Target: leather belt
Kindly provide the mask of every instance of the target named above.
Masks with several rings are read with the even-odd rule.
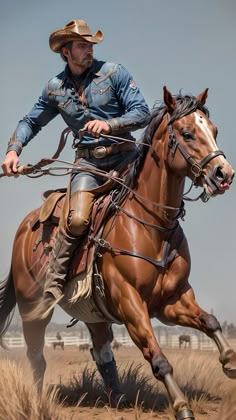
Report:
[[[135,148],[136,147],[134,142],[128,142],[126,143],[114,143],[110,145],[104,146],[102,145],[91,148],[82,147],[78,147],[75,152],[75,155],[76,159],[82,158],[86,158],[87,159],[92,158],[101,159],[113,154],[117,154],[117,153],[131,150]]]

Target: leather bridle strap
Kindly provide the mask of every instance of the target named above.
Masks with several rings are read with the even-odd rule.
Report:
[[[216,150],[210,153],[204,158],[201,160],[199,164],[201,167],[202,168],[209,162],[216,157],[222,155],[225,159],[225,155],[223,151],[219,150]]]
[[[195,177],[196,178],[200,176],[204,167],[208,163],[213,159],[218,156],[220,156],[220,155],[225,157],[224,153],[220,150],[216,150],[210,153],[206,156],[199,162],[198,162],[192,158],[189,154],[180,144],[177,140],[174,133],[173,128],[171,124],[168,124],[169,139],[168,144],[168,150],[172,150],[172,157],[174,158],[176,150],[178,149],[187,162],[191,165],[191,170]]]

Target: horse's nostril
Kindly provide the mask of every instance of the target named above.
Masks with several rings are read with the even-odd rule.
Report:
[[[214,177],[221,181],[225,179],[225,174],[221,167],[217,167],[214,172]]]

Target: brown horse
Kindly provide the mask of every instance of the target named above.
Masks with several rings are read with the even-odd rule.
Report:
[[[179,348],[181,348],[184,343],[184,348],[186,348],[188,344],[189,349],[191,346],[191,337],[192,336],[188,335],[182,334],[184,335],[180,335],[179,338]]]
[[[188,281],[190,270],[190,256],[187,240],[178,220],[185,215],[183,203],[185,178],[190,178],[193,185],[203,187],[202,200],[206,201],[210,197],[222,194],[230,187],[234,173],[223,152],[218,149],[216,142],[217,129],[210,120],[205,103],[207,96],[207,89],[196,97],[181,94],[174,96],[164,86],[164,103],[154,110],[152,117],[146,129],[138,158],[133,162],[121,188],[113,197],[113,211],[107,218],[102,237],[97,239],[96,278],[99,282],[101,294],[106,297],[106,311],[101,312],[91,298],[68,303],[75,285],[72,280],[67,282],[64,298],[59,304],[70,315],[85,322],[90,330],[93,346],[93,355],[98,367],[106,362],[110,363],[112,356],[110,345],[112,339],[111,324],[116,322],[125,325],[133,341],[149,362],[155,378],[163,382],[178,420],[194,418],[188,402],[173,378],[173,369],[159,346],[152,327],[150,319],[155,317],[166,324],[174,324],[194,328],[203,332],[214,340],[219,350],[221,363],[224,371],[229,377],[236,377],[236,355],[223,336],[219,323],[213,315],[207,313],[196,303],[193,290]],[[12,310],[17,301],[22,318],[24,334],[27,346],[27,353],[33,369],[35,381],[42,385],[46,365],[43,352],[45,329],[50,319],[26,321],[36,299],[42,292],[36,280],[39,275],[38,265],[32,265],[34,249],[39,237],[38,231],[32,229],[32,222],[40,211],[35,209],[21,224],[15,236],[10,274],[1,286],[0,309],[1,336],[8,327]]]
[[[56,347],[60,347],[63,351],[64,349],[64,342],[63,340],[60,340],[52,342],[53,349],[54,349],[55,351]]]
[[[122,343],[121,343],[115,339],[112,343],[112,349],[114,350],[118,350],[121,346],[122,348]]]
[[[85,344],[80,344],[79,346],[79,350],[82,351],[86,351],[90,349],[90,344],[88,343],[83,343]]]

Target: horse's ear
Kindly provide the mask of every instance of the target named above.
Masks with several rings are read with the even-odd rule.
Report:
[[[197,96],[197,101],[202,105],[204,105],[208,96],[208,88],[206,88],[202,93]]]
[[[167,112],[171,114],[174,110],[176,105],[176,102],[174,98],[171,93],[170,93],[166,87],[166,86],[163,87],[164,95],[164,102],[166,106],[167,110]]]

